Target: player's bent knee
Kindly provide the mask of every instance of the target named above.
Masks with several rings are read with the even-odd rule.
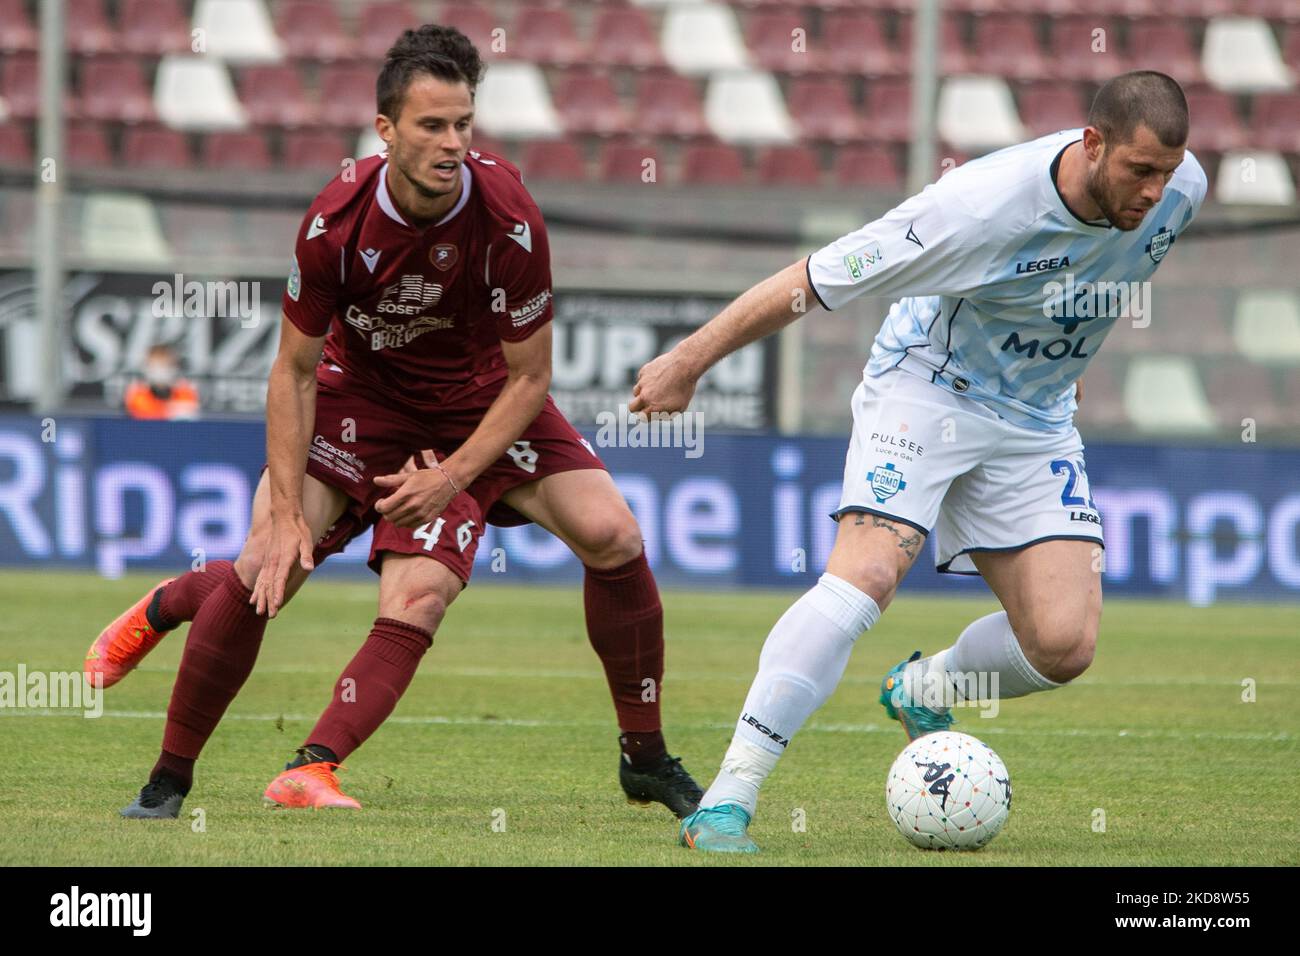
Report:
[[[620,567],[635,559],[642,553],[643,543],[640,528],[634,517],[624,509],[617,509],[610,512],[596,513],[583,530],[580,539],[576,540],[578,556],[587,566],[603,569]]]
[[[1066,683],[1083,674],[1091,664],[1095,654],[1096,638],[1096,628],[1087,621],[1041,623],[1016,630],[1017,637],[1033,649],[1032,657],[1043,676],[1056,683]]]
[[[427,631],[431,634],[437,630],[446,613],[452,599],[435,588],[416,588],[407,591],[386,602],[381,603],[379,611],[381,617],[398,620]]]
[[[891,600],[901,580],[901,576],[895,566],[876,560],[865,560],[851,564],[846,567],[837,564],[833,567],[828,567],[828,571],[845,580],[864,593],[871,597],[882,611]]]

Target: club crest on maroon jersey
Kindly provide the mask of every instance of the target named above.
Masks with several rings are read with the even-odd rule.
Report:
[[[430,252],[430,261],[432,265],[442,271],[446,271],[452,268],[458,260],[458,247],[453,244],[442,243],[433,246]]]

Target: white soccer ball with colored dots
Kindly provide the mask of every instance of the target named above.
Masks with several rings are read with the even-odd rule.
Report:
[[[925,735],[910,743],[900,754],[889,771],[885,791],[888,812],[901,834],[919,848],[939,850],[976,850],[989,843],[1005,824],[1011,808],[1012,790],[1008,771],[999,756],[981,740],[964,733],[945,731]]]

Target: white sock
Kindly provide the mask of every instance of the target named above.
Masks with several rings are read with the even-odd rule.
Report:
[[[953,646],[931,656],[909,664],[902,674],[910,697],[941,713],[949,709],[940,702],[982,700],[986,698],[1011,699],[1064,686],[1041,675],[1026,658],[1012,629],[1005,610],[981,618],[968,625]],[[935,699],[941,691],[944,697]]]
[[[759,787],[772,770],[795,732],[829,697],[841,679],[856,639],[879,620],[880,610],[873,599],[844,580],[824,573],[815,586],[798,599],[777,622],[764,643],[757,672],[719,775],[700,803],[704,807],[737,802],[753,817]]]

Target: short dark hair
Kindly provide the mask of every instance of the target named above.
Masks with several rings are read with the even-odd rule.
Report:
[[[1187,142],[1189,130],[1189,112],[1185,95],[1177,82],[1167,75],[1153,71],[1132,71],[1113,78],[1102,86],[1093,100],[1086,123],[1099,129],[1106,140],[1121,144],[1131,142],[1139,125],[1147,125],[1165,147],[1179,146]]]
[[[452,83],[465,82],[473,94],[484,73],[483,61],[473,43],[456,28],[426,23],[417,29],[407,29],[388,51],[377,81],[377,111],[395,121],[400,111],[407,89],[415,75],[426,74]]]

